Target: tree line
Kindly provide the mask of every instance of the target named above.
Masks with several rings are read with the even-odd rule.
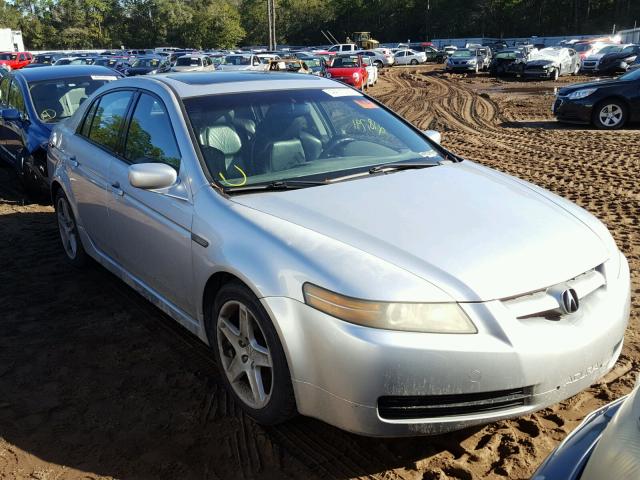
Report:
[[[640,25],[640,0],[276,0],[278,40],[280,44],[301,45],[327,44],[320,30],[329,31],[342,42],[354,31],[370,31],[375,39],[385,42],[451,37],[517,37],[604,33]],[[175,46],[202,48],[228,48],[241,45],[263,45],[267,43],[267,0],[0,0],[0,28],[22,29],[26,47],[33,50],[55,49]]]

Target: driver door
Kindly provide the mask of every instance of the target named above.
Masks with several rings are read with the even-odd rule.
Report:
[[[24,149],[26,144],[26,137],[29,126],[29,120],[27,116],[24,97],[20,88],[14,78],[9,88],[8,99],[8,106],[19,111],[24,120],[10,121],[3,121],[3,130],[4,136],[3,146],[11,161],[15,162],[18,157]]]

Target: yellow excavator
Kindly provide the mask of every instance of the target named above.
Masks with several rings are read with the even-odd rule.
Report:
[[[371,37],[371,32],[353,32],[352,37],[353,42],[346,42],[349,43],[354,43],[362,49],[367,50],[373,49],[379,47],[379,42]]]

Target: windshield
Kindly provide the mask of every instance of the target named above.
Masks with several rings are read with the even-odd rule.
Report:
[[[457,50],[453,52],[452,57],[470,57],[472,56],[472,52],[469,50]]]
[[[310,70],[311,69],[321,68],[321,59],[317,58],[310,58],[308,57],[303,59],[304,62]]]
[[[132,65],[132,68],[155,68],[159,66],[160,64],[160,60],[155,58],[148,59],[142,58],[135,60]]]
[[[580,52],[585,52],[591,49],[592,48],[592,44],[588,43],[584,43],[582,44],[575,44],[573,48],[574,48],[575,51]]]
[[[609,46],[607,46],[601,49],[598,53],[602,54],[611,53],[615,53],[621,51],[621,47],[613,45]]]
[[[29,91],[36,111],[41,121],[48,123],[55,123],[65,118],[70,117],[89,96],[100,87],[110,81],[118,79],[115,75],[111,76],[107,74],[49,80],[29,83]]]
[[[424,136],[409,127],[385,109],[350,88],[338,87],[326,89],[276,91],[215,95],[183,99],[188,116],[196,134],[206,167],[217,183],[224,187],[249,186],[296,179],[326,180],[358,172],[365,172],[373,166],[393,162],[437,163],[443,158]]]
[[[508,51],[506,52],[498,52],[495,57],[498,59],[508,59],[512,60],[517,58],[517,52],[513,51]]]
[[[333,60],[332,67],[337,68],[350,68],[359,67],[358,57],[337,57]]]
[[[232,56],[228,56],[224,58],[224,60],[221,64],[228,65],[250,65],[251,63],[251,59],[249,56],[233,55]]]
[[[181,57],[177,59],[176,65],[179,66],[202,66],[202,62],[201,58],[197,57]]]

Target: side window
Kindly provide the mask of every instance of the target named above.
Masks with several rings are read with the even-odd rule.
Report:
[[[15,80],[11,85],[9,89],[8,103],[10,107],[17,109],[20,113],[26,113],[25,107],[24,98]]]
[[[26,59],[25,54],[21,54],[20,53],[19,58],[18,60],[20,61],[24,61]]]
[[[125,158],[133,163],[155,162],[168,164],[178,170],[180,166],[180,156],[168,114],[163,104],[152,95],[142,94],[137,103],[130,124],[125,145]]]
[[[129,103],[133,95],[132,91],[118,91],[106,94],[100,98],[92,121],[89,129],[89,133],[88,137],[96,143],[109,149],[115,152],[117,145],[119,133],[123,124]]]
[[[7,76],[0,81],[0,105],[7,104],[8,104],[8,97],[10,80],[11,79]]]
[[[93,120],[99,103],[99,101],[95,101],[87,112],[83,121],[80,128],[79,133],[83,136],[88,138]]]

